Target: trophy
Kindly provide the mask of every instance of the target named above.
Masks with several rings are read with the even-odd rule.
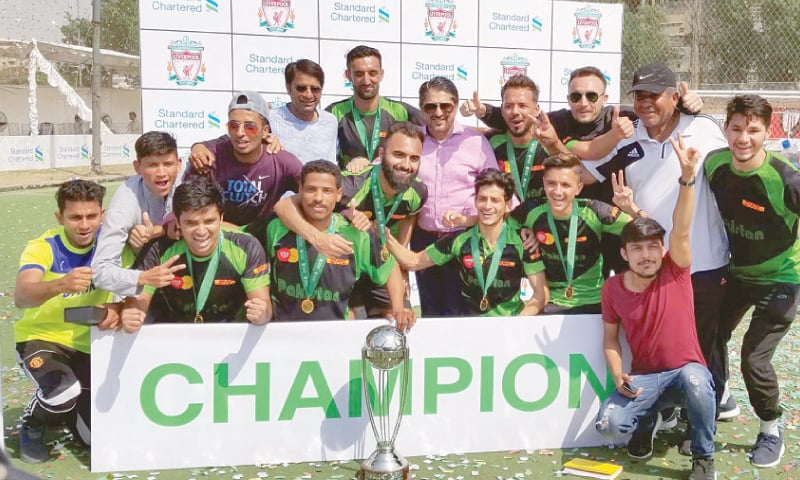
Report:
[[[408,480],[409,466],[407,460],[394,450],[394,445],[404,411],[409,380],[409,369],[404,365],[400,383],[400,401],[393,427],[389,405],[392,396],[384,399],[390,371],[401,366],[410,357],[404,334],[391,325],[384,325],[375,328],[368,333],[362,352],[362,381],[370,422],[377,441],[377,448],[361,465],[361,480]],[[366,370],[371,367],[377,370],[375,404],[386,406],[384,414],[376,420],[373,405],[370,401]]]

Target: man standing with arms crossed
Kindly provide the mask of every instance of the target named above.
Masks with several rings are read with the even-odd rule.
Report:
[[[678,132],[677,141],[670,139],[679,161],[679,191],[673,214],[669,251],[663,243],[665,229],[652,218],[638,217],[623,228],[621,254],[629,265],[629,270],[608,279],[602,289],[602,316],[604,324],[603,348],[605,357],[616,388],[601,406],[596,419],[596,428],[599,433],[614,438],[633,433],[628,445],[628,453],[635,458],[646,458],[652,455],[653,439],[662,419],[659,410],[674,405],[681,405],[688,409],[691,435],[692,471],[689,480],[716,480],[714,465],[715,397],[713,383],[698,342],[694,319],[692,285],[690,275],[692,256],[690,237],[694,199],[696,166],[701,154],[695,148],[686,149],[682,136]],[[619,340],[621,326],[632,353],[631,372],[623,371],[621,347]]]
[[[789,161],[762,148],[771,122],[772,108],[764,98],[756,95],[740,95],[728,102],[724,131],[730,147],[710,153],[705,162],[705,172],[723,218],[730,243],[731,257],[730,279],[721,314],[717,340],[722,373],[728,379],[728,354],[727,345],[733,331],[751,307],[755,307],[741,346],[741,370],[751,404],[760,420],[760,429],[751,460],[756,467],[774,467],[780,462],[784,449],[779,383],[771,360],[780,342],[789,330],[796,316],[800,302],[800,242],[798,238],[798,222],[800,215],[800,173]]]

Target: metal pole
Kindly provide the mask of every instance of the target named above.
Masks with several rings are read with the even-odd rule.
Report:
[[[93,53],[91,86],[92,108],[92,156],[90,169],[92,174],[96,175],[101,173],[101,152],[102,144],[101,133],[102,129],[100,100],[101,86],[101,68],[99,59],[100,37],[101,0],[93,0],[93,13],[92,17],[93,37]]]

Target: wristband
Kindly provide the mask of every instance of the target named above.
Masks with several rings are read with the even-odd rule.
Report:
[[[692,179],[686,182],[683,181],[679,175],[678,181],[679,185],[686,187],[689,187],[695,185],[696,179],[696,177],[692,177]]]

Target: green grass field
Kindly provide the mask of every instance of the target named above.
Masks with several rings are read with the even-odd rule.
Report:
[[[358,462],[312,463],[208,468],[187,470],[124,472],[109,474],[89,472],[89,452],[71,439],[66,431],[51,431],[48,437],[54,451],[52,461],[41,465],[27,465],[18,460],[16,432],[21,413],[32,393],[31,386],[14,362],[13,325],[22,312],[13,306],[14,281],[20,254],[26,241],[55,225],[53,189],[0,193],[0,222],[6,230],[0,237],[0,348],[2,364],[3,412],[5,445],[14,464],[42,478],[61,480],[131,478],[155,480],[220,479],[352,479],[358,474]],[[575,457],[592,458],[615,461],[626,468],[620,479],[679,479],[688,477],[690,460],[676,453],[683,425],[657,436],[654,457],[644,462],[630,460],[623,449],[594,448],[586,449],[520,451],[464,454],[410,458],[414,479],[543,479],[559,477],[563,462]],[[800,329],[796,322],[774,358],[782,382],[786,450],[782,464],[776,468],[757,470],[750,465],[746,454],[757,435],[758,421],[749,409],[743,385],[737,371],[732,371],[731,389],[744,414],[732,422],[718,424],[716,464],[720,479],[800,479],[800,387]],[[742,327],[735,334],[733,342],[741,342]],[[414,432],[401,429],[400,436],[413,436]],[[738,365],[738,354],[732,353],[732,365]],[[109,185],[111,191],[117,185]]]

